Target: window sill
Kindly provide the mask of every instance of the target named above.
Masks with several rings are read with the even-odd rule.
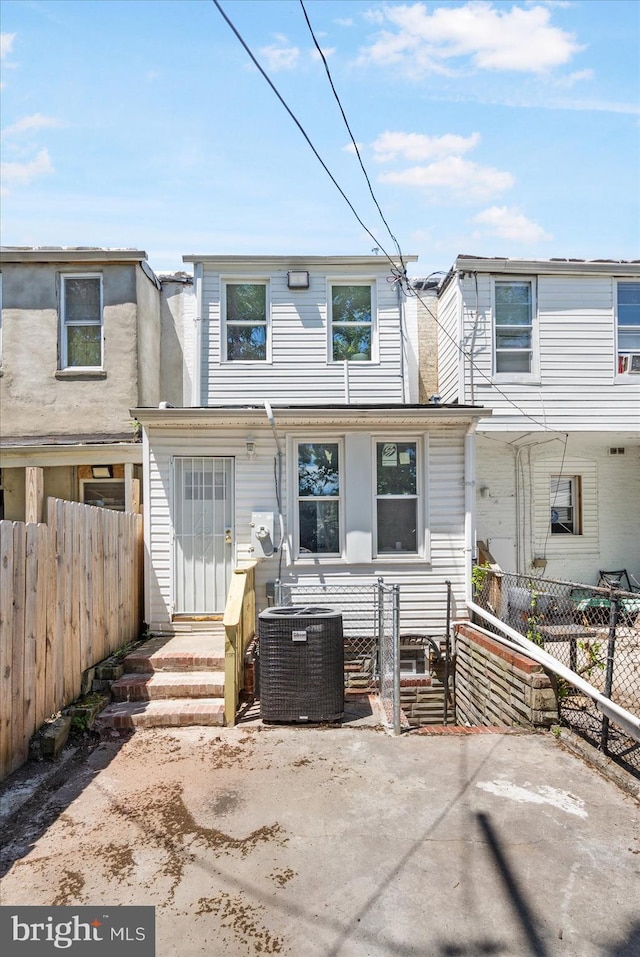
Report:
[[[84,380],[103,380],[107,378],[107,374],[106,370],[98,369],[94,370],[86,369],[64,369],[55,371],[55,378],[61,380],[81,381]]]
[[[542,384],[540,377],[535,375],[528,376],[522,375],[519,376],[502,373],[493,375],[490,383],[476,383],[477,387],[485,386],[490,387],[493,385],[512,385],[541,386]]]

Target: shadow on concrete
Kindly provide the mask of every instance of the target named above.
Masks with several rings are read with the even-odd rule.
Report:
[[[640,957],[640,920],[635,923],[627,937],[622,941],[614,945],[606,951],[607,957]]]
[[[108,766],[131,736],[129,732],[117,732],[118,738],[112,732],[107,740],[102,740],[99,732],[89,731],[75,739],[71,739],[55,761],[28,761],[0,783],[0,829],[3,836],[0,848],[0,877],[4,876],[16,862],[30,853],[38,841],[95,778]]]
[[[528,943],[530,953],[536,957],[548,957],[548,951],[537,929],[537,921],[524,891],[508,861],[499,837],[487,814],[478,811],[476,818],[485,839],[487,846],[490,851],[509,900]]]

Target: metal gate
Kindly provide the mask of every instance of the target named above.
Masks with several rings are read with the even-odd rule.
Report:
[[[397,733],[401,731],[400,686],[399,605],[399,585],[387,585],[381,580],[362,585],[314,584],[303,580],[293,583],[276,582],[275,605],[310,605],[325,604],[336,608],[342,612],[345,646],[345,684],[347,691],[378,691],[387,726]]]

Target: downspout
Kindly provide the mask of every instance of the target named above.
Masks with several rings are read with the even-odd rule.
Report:
[[[396,282],[398,302],[399,321],[400,333],[400,369],[402,393],[402,401],[404,405],[407,401],[407,384],[406,379],[407,357],[405,353],[407,337],[406,336],[406,330],[404,300],[402,286],[402,282]]]
[[[202,354],[202,325],[203,303],[203,287],[202,276],[203,270],[202,263],[195,263],[194,268],[194,286],[196,305],[192,385],[191,406],[197,408],[202,405],[202,372],[201,368]]]
[[[280,533],[280,538],[278,546],[279,560],[278,581],[281,577],[282,560],[283,548],[285,539],[284,518],[282,508],[282,483],[283,461],[283,454],[275,423],[275,419],[273,413],[270,403],[264,399],[264,407],[267,418],[272,430],[277,450],[275,483],[276,499]]]
[[[475,473],[475,441],[477,425],[477,419],[468,426],[465,436],[464,449],[464,479],[465,501],[465,522],[464,543],[465,565],[465,600],[468,602],[472,600],[472,569],[475,550],[475,514],[476,510],[475,495],[476,478]]]

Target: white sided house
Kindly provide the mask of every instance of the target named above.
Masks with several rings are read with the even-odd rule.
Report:
[[[479,423],[477,445],[477,533],[504,570],[527,574],[533,569],[552,578],[596,583],[600,569],[623,569],[640,580],[640,262],[491,259],[459,256],[440,289],[438,308],[438,381],[443,403],[478,404],[491,408],[494,414]]]
[[[235,568],[255,562],[257,610],[266,607],[271,582],[335,585],[373,583],[379,578],[400,586],[400,630],[443,634],[448,580],[452,583],[458,613],[463,614],[473,552],[473,446],[475,427],[482,410],[458,405],[419,405],[416,301],[406,297],[384,257],[188,257],[194,268],[194,309],[185,309],[185,407],[138,408],[132,412],[143,426],[147,546],[146,619],[152,630],[169,631],[191,620],[223,613]]]

